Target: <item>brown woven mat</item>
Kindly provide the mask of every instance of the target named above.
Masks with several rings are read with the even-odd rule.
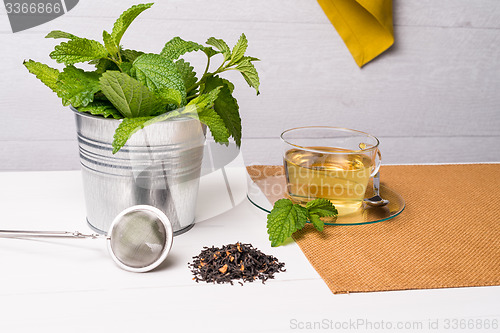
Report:
[[[479,286],[500,285],[500,164],[466,164],[462,165],[424,165],[382,166],[381,171],[382,183],[399,193],[406,200],[406,210],[394,219],[370,225],[348,226],[326,226],[323,233],[316,232],[310,225],[294,234],[294,238],[309,261],[334,293],[340,293]],[[254,166],[247,168],[250,175],[272,202],[281,197],[283,193],[276,193],[276,187],[284,190],[284,186],[273,187],[274,196],[270,190],[270,184],[284,184],[283,168],[276,166]]]

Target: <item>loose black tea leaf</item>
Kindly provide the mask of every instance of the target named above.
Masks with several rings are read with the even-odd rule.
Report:
[[[244,282],[252,282],[259,278],[264,284],[266,280],[274,278],[274,273],[285,272],[285,264],[280,262],[273,256],[264,254],[250,244],[235,243],[223,246],[222,248],[210,247],[204,247],[198,256],[193,257],[193,262],[188,264],[194,276],[193,280],[197,282],[202,281],[214,283],[229,283],[233,284],[233,280],[241,280]],[[243,282],[239,281],[240,285]]]

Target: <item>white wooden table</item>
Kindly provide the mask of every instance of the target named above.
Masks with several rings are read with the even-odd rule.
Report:
[[[395,331],[458,331],[450,327],[454,319],[484,323],[500,319],[500,287],[488,287],[365,293],[334,296],[311,266],[295,243],[271,249],[266,232],[266,215],[245,199],[227,212],[196,224],[192,230],[175,238],[172,249],[165,263],[156,271],[141,274],[122,271],[111,261],[103,240],[55,239],[36,240],[16,239],[0,239],[0,332],[255,332],[316,331],[308,328],[316,327],[318,331],[370,331],[370,327],[378,332],[391,328]],[[0,229],[62,230],[87,232],[80,171],[63,172],[14,172],[0,173],[0,205],[2,214]],[[278,274],[264,285],[259,282],[247,283],[243,286],[217,285],[194,282],[186,264],[206,246],[219,246],[238,241],[251,243],[265,253],[274,255],[286,263],[287,272]],[[213,196],[202,194],[201,203],[213,200]],[[400,325],[413,326],[414,330],[398,329]],[[494,332],[491,328],[476,331]]]

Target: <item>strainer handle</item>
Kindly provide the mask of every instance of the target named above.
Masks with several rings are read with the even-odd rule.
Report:
[[[83,234],[77,231],[73,232],[63,231],[33,231],[11,230],[0,230],[0,238],[37,238],[41,237],[46,238],[90,238],[94,239],[97,238],[106,237],[98,234]]]

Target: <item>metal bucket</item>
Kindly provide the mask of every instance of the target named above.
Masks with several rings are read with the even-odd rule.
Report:
[[[115,216],[128,207],[141,204],[151,205],[163,211],[170,219],[175,235],[187,231],[194,225],[196,201],[198,190],[206,127],[201,125],[197,119],[179,118],[150,125],[132,135],[125,146],[117,154],[112,154],[112,143],[114,132],[122,120],[108,119],[83,113],[73,110],[75,114],[86,205],[87,221],[91,228],[100,233],[106,233]]]

